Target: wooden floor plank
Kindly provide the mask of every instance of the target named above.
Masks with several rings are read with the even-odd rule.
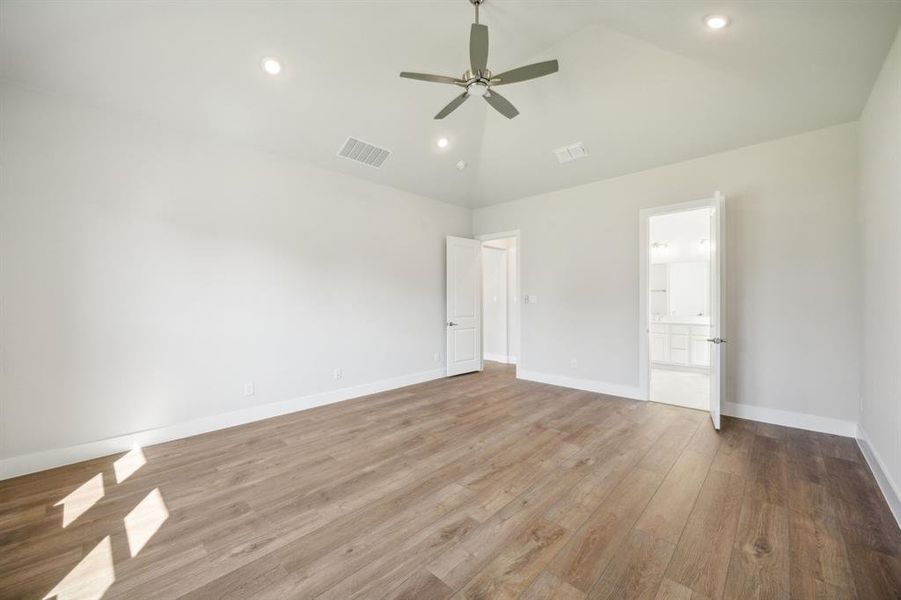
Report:
[[[791,597],[799,599],[817,599],[824,589],[841,591],[842,597],[851,598],[857,597],[855,586],[844,540],[835,520],[818,520],[800,512],[792,511],[790,515],[790,575]]]
[[[673,544],[638,530],[633,530],[624,542],[621,549],[587,597],[593,600],[614,600],[625,598],[640,600],[653,600],[656,596],[664,572],[674,549]]]
[[[549,572],[579,590],[588,594],[627,537],[635,522],[659,486],[662,474],[640,468],[629,473],[585,523],[572,537],[548,567]]]
[[[718,598],[722,592],[730,562],[745,484],[744,480],[738,476],[720,471],[710,470],[666,573],[667,577],[705,596]]]
[[[782,506],[766,503],[751,495],[744,497],[723,596],[729,598],[789,598],[789,548],[788,509]]]
[[[695,501],[706,478],[712,459],[709,454],[703,454],[687,449],[679,457],[636,524],[636,528],[674,544],[678,542],[686,522],[694,506]]]
[[[546,571],[544,571],[535,579],[527,590],[520,596],[520,600],[583,600],[587,596],[583,592],[575,588]]]

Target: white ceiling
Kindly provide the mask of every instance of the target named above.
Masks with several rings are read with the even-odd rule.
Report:
[[[636,171],[856,119],[901,20],[901,1],[647,1],[487,0],[481,15],[491,34],[490,68],[496,72],[539,60],[560,59],[559,74],[506,87],[503,93],[522,113],[510,122],[474,98],[442,122],[431,119],[459,91],[455,87],[399,79],[398,72],[408,70],[459,76],[467,65],[468,29],[474,15],[467,0],[148,2],[88,1],[44,2],[5,0],[0,5],[0,77],[55,94],[71,95],[98,106],[140,114],[189,131],[200,131],[295,157],[331,169],[462,205],[481,206]],[[392,155],[379,171],[334,156],[348,134],[389,149]],[[560,166],[551,150],[579,140],[589,149],[590,157]],[[712,12],[730,15],[733,25],[720,32],[706,31],[701,19]],[[276,79],[263,74],[258,63],[265,54],[281,58],[285,70]],[[450,138],[449,148],[439,151],[434,142],[440,135]],[[462,158],[471,166],[462,172],[453,167]]]

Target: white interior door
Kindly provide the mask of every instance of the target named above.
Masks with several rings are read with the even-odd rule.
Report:
[[[447,376],[482,370],[481,312],[482,308],[481,289],[481,241],[449,236],[447,238],[446,338]]]
[[[707,340],[710,345],[710,382],[711,386],[710,401],[710,413],[715,429],[720,429],[721,404],[725,401],[726,366],[725,357],[726,332],[725,327],[726,320],[725,301],[726,262],[725,251],[726,244],[725,215],[725,197],[721,192],[717,192],[710,218],[710,249],[711,337]]]

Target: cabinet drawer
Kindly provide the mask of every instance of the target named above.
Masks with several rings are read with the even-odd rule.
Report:
[[[666,324],[656,323],[650,323],[650,333],[660,333],[664,334],[668,332],[668,327]]]
[[[706,338],[710,336],[710,332],[711,328],[708,326],[691,326],[691,334],[695,336],[702,336]]]
[[[686,325],[678,325],[672,324],[674,325],[670,325],[670,332],[673,334],[684,334],[686,335],[690,333],[690,327]]]
[[[687,335],[674,334],[670,336],[670,347],[674,350],[678,349],[683,350],[687,350],[689,346],[689,336]]]

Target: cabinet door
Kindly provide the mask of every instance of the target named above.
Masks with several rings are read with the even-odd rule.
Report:
[[[650,361],[655,362],[668,362],[668,358],[667,335],[664,333],[655,333],[653,332],[649,334]]]
[[[710,366],[710,348],[706,337],[693,336],[691,340],[691,364],[699,366]]]
[[[689,363],[690,336],[684,333],[675,333],[677,326],[672,326],[670,337],[670,363],[686,365]]]

